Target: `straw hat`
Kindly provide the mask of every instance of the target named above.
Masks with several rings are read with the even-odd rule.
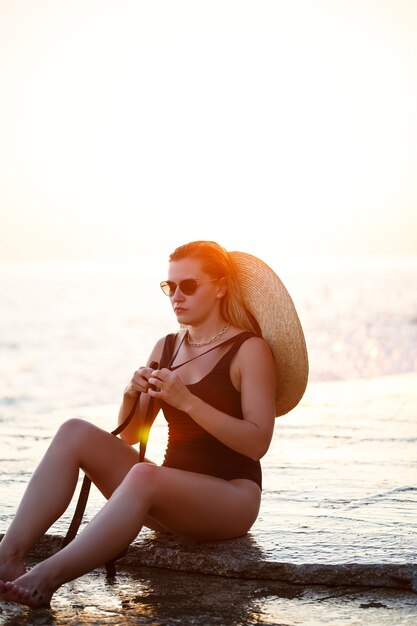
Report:
[[[303,396],[307,384],[308,374],[308,359],[306,345],[302,327],[293,302],[283,283],[271,268],[257,257],[246,253],[233,251],[229,253],[233,262],[241,288],[245,306],[256,319],[260,327],[263,337],[270,346],[275,360],[277,384],[276,405],[276,416],[284,415],[296,406]]]

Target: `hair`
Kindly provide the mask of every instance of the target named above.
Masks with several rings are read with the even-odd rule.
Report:
[[[190,257],[200,259],[203,271],[214,278],[225,278],[227,287],[226,293],[221,300],[221,314],[227,322],[261,336],[260,326],[254,316],[249,312],[245,306],[240,286],[235,268],[232,260],[227,250],[214,241],[207,241],[202,240],[190,242],[177,248],[170,254],[169,259],[170,262],[179,260]]]

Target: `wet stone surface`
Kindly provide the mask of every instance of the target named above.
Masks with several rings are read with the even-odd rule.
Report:
[[[414,625],[417,619],[417,594],[407,590],[358,586],[339,586],[300,584],[289,584],[281,580],[265,580],[183,572],[138,564],[139,549],[134,545],[126,558],[119,562],[117,576],[111,580],[106,579],[104,569],[99,569],[62,587],[55,595],[50,609],[31,609],[0,601],[0,622],[1,626],[40,625],[74,626],[110,624],[128,626],[132,625],[165,626],[185,625],[208,626],[246,626],[258,624],[272,626],[287,626],[324,624],[343,626],[366,624],[371,626]],[[53,553],[60,545],[59,538],[46,536],[35,548],[29,561],[30,566]],[[237,554],[232,555],[233,563],[238,560]],[[180,546],[185,556],[184,545]]]
[[[268,581],[232,579],[175,572],[154,568],[140,567],[134,572],[121,571],[113,582],[106,581],[103,571],[98,570],[60,589],[53,599],[52,608],[35,610],[0,602],[0,623],[5,626],[18,626],[23,624],[73,626],[90,625],[138,625],[157,626],[192,625],[247,626],[255,624],[281,626],[327,624],[334,626],[363,624],[379,626],[396,624],[411,625],[416,623],[417,609],[417,594],[392,590],[341,588],[330,589],[322,586],[294,586]]]

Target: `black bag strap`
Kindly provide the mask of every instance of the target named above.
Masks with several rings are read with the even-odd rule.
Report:
[[[91,481],[87,475],[85,474],[77,503],[70,525],[61,547],[64,547],[70,543],[75,537],[79,529],[86,506],[91,486]],[[125,420],[115,429],[110,433],[116,436],[126,428],[134,416],[139,400],[141,394],[139,393],[136,397],[132,408]],[[147,441],[141,440],[139,446],[139,462],[143,460]],[[145,421],[148,421],[153,412],[153,403],[151,398],[148,405]],[[144,428],[142,432],[147,433],[147,429]],[[157,366],[157,363],[152,363],[151,366]]]
[[[83,480],[75,511],[66,535],[63,540],[61,548],[65,547],[75,538],[81,523],[87,503],[91,487],[91,479],[85,474]],[[154,398],[150,397],[144,421],[144,426],[139,444],[139,457],[138,462],[142,462],[145,457],[146,447],[150,429],[153,420]],[[172,359],[172,355],[177,335],[176,332],[166,336],[161,359],[161,363],[160,367],[168,367]],[[133,406],[129,413],[123,422],[115,429],[110,433],[116,436],[122,432],[128,425],[131,421],[136,411],[141,394],[139,393],[135,399]],[[108,578],[116,576],[115,561],[125,555],[127,550],[113,560],[105,564]],[[158,363],[153,362],[149,365],[154,369],[159,368]]]

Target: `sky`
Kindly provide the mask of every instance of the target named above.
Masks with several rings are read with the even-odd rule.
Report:
[[[297,256],[417,256],[417,3],[413,0],[135,0],[0,0],[0,260],[5,262],[69,259],[153,259],[192,239],[214,239],[227,248],[247,251],[267,259],[272,255]]]

